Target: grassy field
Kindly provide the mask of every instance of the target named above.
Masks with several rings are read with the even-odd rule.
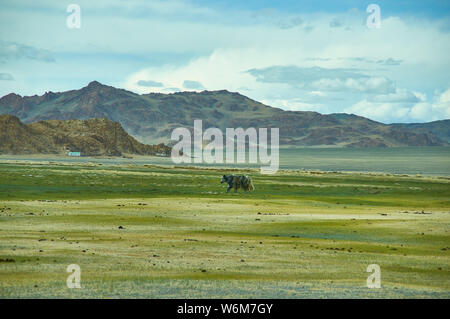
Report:
[[[450,179],[445,177],[431,177],[383,174],[329,173],[298,171],[280,171],[275,175],[259,175],[258,171],[244,171],[163,167],[147,165],[108,165],[80,163],[10,163],[0,164],[0,297],[59,298],[142,298],[331,298],[411,298],[450,298]],[[227,194],[219,179],[223,173],[248,173],[253,177],[256,191],[252,193]],[[366,285],[368,264],[378,264],[381,268],[381,289],[369,289]],[[68,289],[66,266],[77,263],[81,268],[81,289]]]

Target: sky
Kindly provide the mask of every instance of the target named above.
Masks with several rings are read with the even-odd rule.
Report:
[[[368,1],[342,0],[288,0],[284,1],[252,0],[215,1],[211,0],[107,0],[85,1],[70,0],[10,1],[0,0],[0,97],[12,92],[22,95],[40,95],[48,91],[58,92],[81,88],[94,80],[138,93],[219,90],[237,92],[271,106],[289,110],[329,113],[352,113],[385,123],[410,122],[425,122],[450,118],[450,0],[409,1],[402,0]],[[75,11],[67,9],[73,3],[80,8],[79,28],[73,27],[76,21]],[[372,8],[374,3],[379,9],[379,20]]]

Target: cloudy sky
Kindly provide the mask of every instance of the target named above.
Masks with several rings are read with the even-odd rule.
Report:
[[[243,94],[261,102],[288,110],[310,110],[325,113],[345,112],[361,115],[384,123],[401,122],[420,122],[450,118],[450,0],[411,1],[299,0],[276,1],[260,0],[150,0],[42,1],[0,0],[0,96],[13,92],[23,95],[42,94],[46,91],[62,91],[81,88],[93,80],[140,93],[214,90],[225,89]],[[80,5],[81,28],[69,28],[66,21],[73,12],[66,12],[71,3]],[[372,3],[380,7],[380,28],[369,28],[367,6]]]

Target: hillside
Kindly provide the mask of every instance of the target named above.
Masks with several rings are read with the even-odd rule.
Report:
[[[192,127],[194,119],[203,119],[203,129],[210,127],[217,127],[223,130],[227,127],[280,127],[280,144],[284,146],[316,146],[321,145],[355,147],[433,146],[448,145],[440,136],[448,136],[450,128],[448,122],[444,123],[442,130],[431,131],[423,128],[418,128],[401,125],[387,125],[354,115],[342,114],[323,115],[315,112],[287,111],[271,107],[250,99],[240,94],[224,91],[183,92],[171,94],[152,93],[140,95],[123,89],[119,89],[94,81],[82,89],[56,93],[48,92],[41,96],[22,96],[12,93],[0,98],[0,113],[15,115],[26,123],[52,119],[61,120],[100,118],[105,118],[121,124],[123,128],[142,143],[169,142],[172,130],[177,127]]]
[[[119,156],[123,154],[154,155],[162,155],[166,156],[170,154],[170,147],[163,145],[145,145],[139,142],[128,134],[119,124],[106,119],[72,120],[55,120],[41,121],[30,124],[24,124],[17,117],[9,115],[0,115],[0,154],[62,154],[71,151],[79,151],[83,155],[98,155]]]
[[[431,132],[443,140],[450,143],[450,120],[446,119],[448,120],[441,120],[425,123],[421,123],[395,124],[393,125],[402,126],[410,129],[419,130],[425,130]]]

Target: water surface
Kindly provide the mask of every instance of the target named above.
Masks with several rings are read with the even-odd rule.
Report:
[[[280,169],[338,171],[379,172],[395,174],[415,174],[441,176],[450,176],[450,147],[402,147],[400,148],[314,148],[280,149]],[[141,165],[146,164],[175,165],[170,158],[137,156],[132,158],[112,157],[76,157],[49,155],[30,156],[22,155],[1,155],[0,160],[38,161],[43,162],[52,161],[74,163],[85,163],[90,162],[108,164],[134,164]],[[183,166],[193,165],[198,166],[254,167],[260,167],[260,164],[190,164],[182,163]]]

